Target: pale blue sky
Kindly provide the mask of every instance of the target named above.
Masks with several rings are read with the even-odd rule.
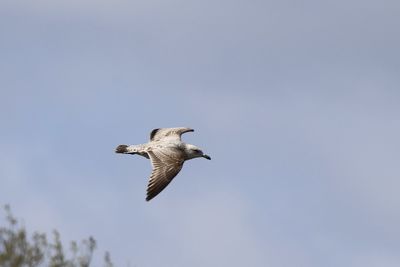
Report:
[[[98,267],[104,250],[109,250],[117,266],[170,267],[272,266],[277,267],[383,267],[400,266],[400,104],[400,1],[340,1],[106,1],[102,0],[38,1],[5,0],[0,2],[0,182],[0,204],[8,203],[30,229],[46,231],[57,228],[65,241],[80,239],[92,234],[99,244],[94,261]],[[189,162],[169,187],[149,203],[144,201],[150,165],[144,158],[113,154],[114,147],[120,143],[144,143],[153,127],[189,126],[197,131],[184,136],[185,141],[198,145],[212,157],[212,161],[198,159]]]

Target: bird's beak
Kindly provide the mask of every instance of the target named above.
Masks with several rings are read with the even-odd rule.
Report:
[[[209,160],[211,160],[211,157],[205,154],[204,153],[203,157]]]

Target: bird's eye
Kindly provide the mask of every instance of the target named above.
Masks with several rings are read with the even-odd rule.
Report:
[[[192,150],[196,153],[201,153],[201,150],[197,149]]]

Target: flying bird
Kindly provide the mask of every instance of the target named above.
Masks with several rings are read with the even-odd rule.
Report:
[[[201,149],[193,145],[185,143],[181,140],[181,135],[187,132],[193,132],[193,129],[185,127],[178,127],[174,128],[160,128],[152,130],[150,134],[150,140],[148,143],[136,145],[120,145],[116,147],[115,152],[125,154],[136,154],[151,160],[152,168],[152,172],[150,176],[148,184],[146,201],[149,201],[159,194],[173,179],[181,170],[185,161],[188,160],[201,157],[210,160],[210,156],[204,154]]]

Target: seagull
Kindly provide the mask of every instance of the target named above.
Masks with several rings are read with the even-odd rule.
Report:
[[[152,172],[149,179],[146,201],[149,201],[159,194],[173,179],[181,170],[185,161],[188,160],[201,157],[206,159],[211,160],[210,156],[204,154],[201,149],[193,145],[185,143],[181,140],[181,135],[187,132],[194,132],[193,129],[186,127],[177,127],[173,128],[158,128],[153,130],[150,134],[150,140],[148,143],[136,145],[120,145],[116,147],[115,152],[118,153],[135,155],[136,154],[151,160],[152,168]]]

